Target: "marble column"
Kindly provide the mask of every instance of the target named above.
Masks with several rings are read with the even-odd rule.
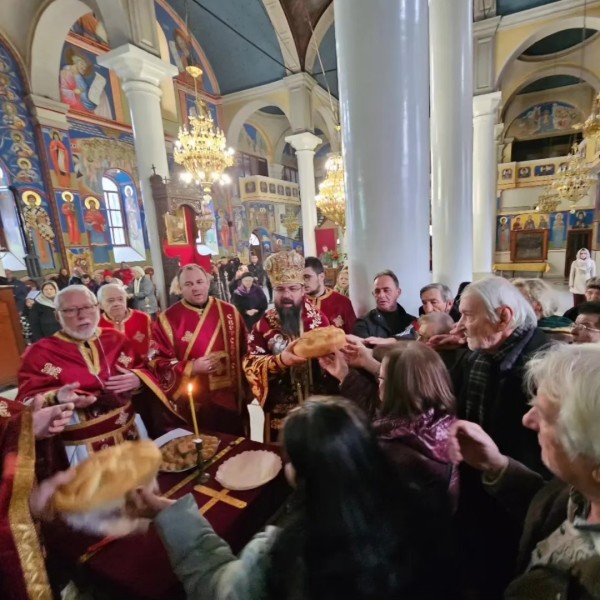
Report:
[[[129,104],[137,162],[152,264],[155,270],[154,279],[162,307],[167,307],[167,285],[165,281],[162,257],[162,242],[158,234],[157,217],[150,182],[153,166],[162,177],[168,177],[168,166],[160,102],[161,94],[160,82],[177,74],[177,68],[144,50],[130,44],[125,44],[99,57],[97,61],[101,66],[114,70],[122,81],[122,86]]]
[[[473,51],[472,34],[473,0],[429,0],[430,40],[431,125],[432,189],[431,215],[432,233],[432,280],[448,285],[455,294],[461,281],[471,281],[473,271],[472,210],[473,144],[472,132],[473,122],[472,102],[473,92]]]
[[[347,250],[349,261],[351,299],[360,316],[373,306],[371,291],[373,276],[380,270],[391,269],[398,275],[403,292],[399,302],[414,315],[419,305],[419,289],[430,281],[429,267],[429,63],[428,0],[334,0],[335,21],[347,206]],[[385,92],[381,88],[381,75],[385,73]]]
[[[473,277],[477,279],[493,273],[496,227],[497,181],[497,151],[495,137],[495,132],[498,108],[501,101],[501,92],[495,92],[473,97],[473,150],[474,158],[473,181]]]
[[[300,191],[303,237],[304,256],[316,256],[316,246],[315,229],[317,225],[317,217],[315,200],[316,190],[315,192],[314,150],[321,143],[321,139],[309,131],[286,136],[285,140],[295,149],[298,163],[298,174]]]

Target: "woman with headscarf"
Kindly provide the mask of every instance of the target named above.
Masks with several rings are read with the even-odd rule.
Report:
[[[149,276],[145,273],[143,267],[135,266],[131,269],[134,275],[134,278],[127,288],[128,294],[132,295],[133,301],[133,308],[144,312],[148,314],[154,319],[158,310],[158,304],[153,283]]]
[[[253,327],[263,316],[268,306],[267,299],[263,290],[255,281],[253,275],[247,271],[242,277],[238,287],[232,295],[232,303],[237,308],[245,323],[249,332]]]
[[[590,252],[585,248],[581,248],[577,253],[576,258],[571,265],[569,280],[569,291],[573,294],[574,302],[574,307],[585,301],[586,282],[589,279],[596,276],[596,265],[595,261],[591,259]]]
[[[51,280],[45,282],[42,286],[41,292],[35,298],[34,303],[29,312],[28,318],[31,329],[31,341],[35,342],[43,338],[48,337],[59,331],[61,327],[56,316],[54,304],[54,299],[59,290],[57,283]]]

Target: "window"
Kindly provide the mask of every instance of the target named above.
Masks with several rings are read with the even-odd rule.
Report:
[[[237,169],[239,177],[247,177],[255,175],[259,175],[268,176],[268,164],[266,159],[240,152],[236,154],[237,160]]]
[[[119,189],[116,183],[111,179],[107,177],[102,177],[102,184],[107,212],[108,222],[111,240],[113,246],[128,246],[129,243]]]

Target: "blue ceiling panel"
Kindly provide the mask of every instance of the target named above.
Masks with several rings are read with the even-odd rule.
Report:
[[[338,87],[337,66],[335,27],[332,25],[323,38],[320,45],[319,50],[323,64],[325,75],[323,75],[320,64],[317,58],[313,67],[313,76],[325,90],[327,88],[325,77],[330,88],[332,95],[337,98],[339,97]]]
[[[545,5],[558,1],[559,0],[497,0],[497,14],[502,16],[511,14]]]
[[[527,86],[520,91],[519,94],[524,94],[543,91],[577,84],[580,83],[580,78],[568,75],[553,75],[538,79]]]
[[[215,73],[222,95],[254,87],[279,80],[286,75],[283,59],[274,29],[266,12],[261,0],[246,0],[242,2],[229,0],[188,0],[189,20],[189,27],[205,53]],[[167,0],[182,19],[185,19],[185,0]]]

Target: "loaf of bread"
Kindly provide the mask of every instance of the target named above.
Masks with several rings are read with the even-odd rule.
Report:
[[[57,511],[67,513],[83,513],[105,508],[124,500],[125,495],[137,488],[151,483],[156,476],[162,460],[162,453],[150,439],[141,441],[130,441],[104,449],[91,455],[88,459],[77,465],[73,479],[65,485],[58,488],[53,498],[54,507]]]
[[[346,337],[343,330],[334,326],[319,328],[303,333],[298,341],[293,348],[293,352],[298,356],[309,359],[322,357],[332,353],[344,347],[346,343]]]

